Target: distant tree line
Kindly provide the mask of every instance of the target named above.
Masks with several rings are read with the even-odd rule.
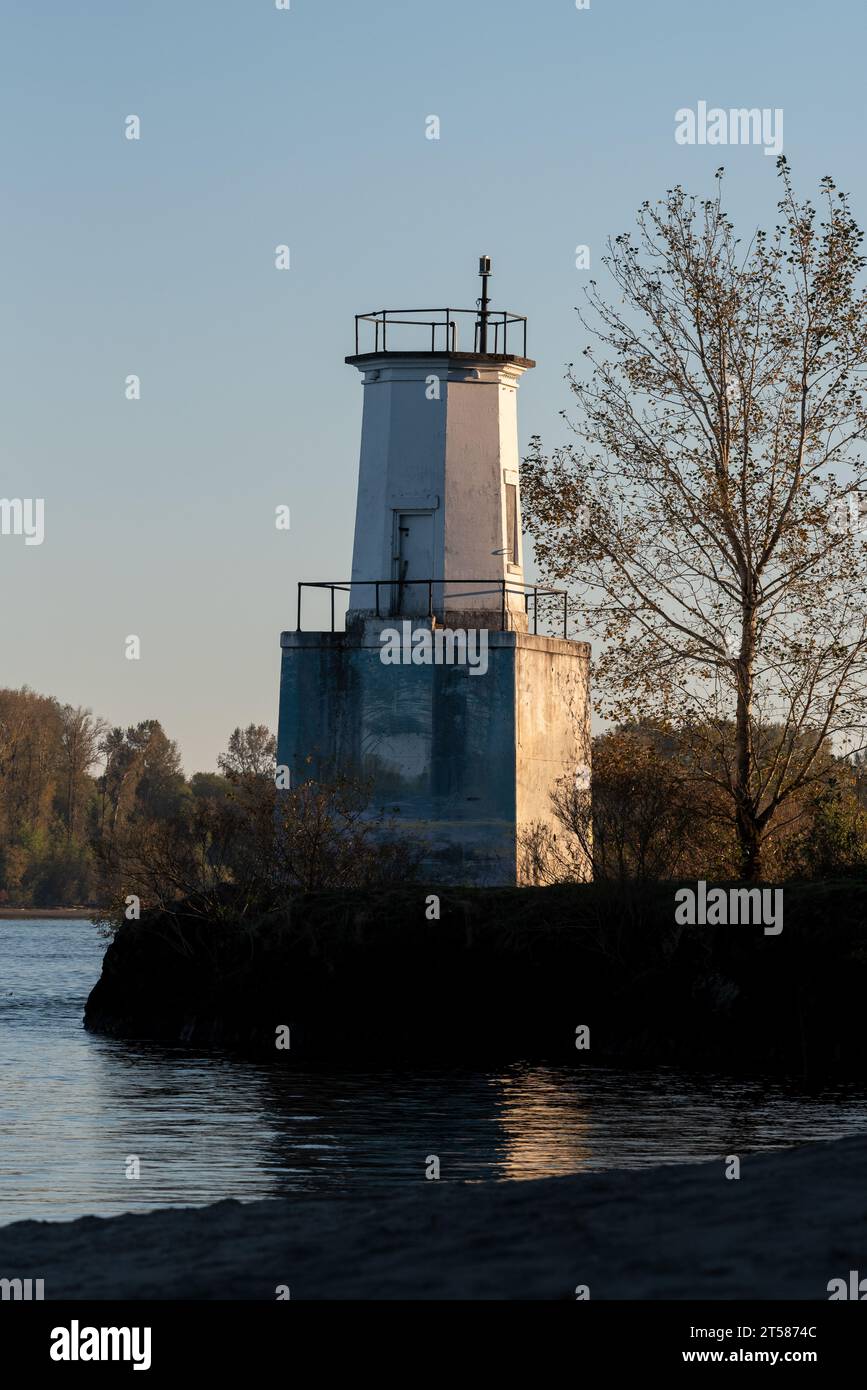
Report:
[[[19,906],[90,905],[99,899],[99,869],[96,846],[131,824],[156,820],[173,813],[200,791],[200,778],[184,779],[176,744],[168,738],[158,721],[149,719],[127,729],[113,728],[84,708],[64,704],[25,688],[0,690],[0,903]]]
[[[288,892],[324,887],[362,887],[413,876],[417,851],[394,838],[366,813],[366,788],[347,779],[302,783],[278,794],[275,781],[277,741],[267,727],[253,724],[233,731],[214,771],[184,776],[177,746],[155,718],[124,728],[112,727],[89,711],[25,689],[0,691],[0,906],[89,906],[101,908],[104,921],[119,925],[134,898],[139,907],[173,911],[178,903],[207,918],[265,912],[284,903]]]
[[[234,729],[216,771],[184,776],[177,746],[153,718],[127,728],[111,727],[89,711],[25,689],[0,691],[0,906],[100,906],[109,920],[121,921],[129,896],[167,911],[180,900],[205,917],[267,912],[280,906],[288,892],[325,887],[362,887],[412,879],[418,868],[419,850],[366,814],[366,789],[348,779],[304,783],[277,795],[275,737],[264,725]],[[695,730],[647,721],[613,729],[594,739],[591,785],[564,774],[553,797],[557,830],[540,823],[524,829],[521,844],[525,875],[540,884],[581,878],[587,861],[596,880],[623,883],[692,877],[737,878],[742,862],[732,801],[695,767]],[[768,827],[763,864],[768,879],[825,877],[867,868],[867,757],[838,757],[826,744],[819,760],[820,775],[781,808]],[[768,728],[758,756],[773,765],[786,731]]]

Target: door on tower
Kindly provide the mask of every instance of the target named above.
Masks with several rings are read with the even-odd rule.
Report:
[[[433,578],[433,512],[420,510],[395,512],[394,569],[392,591],[392,614],[416,615],[427,614],[429,610],[429,591],[427,581]]]

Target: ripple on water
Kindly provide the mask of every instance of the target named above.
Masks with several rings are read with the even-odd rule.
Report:
[[[82,1029],[83,1004],[100,968],[105,941],[89,923],[0,921],[0,1223],[26,1218],[67,1219],[84,1214],[107,1215],[168,1205],[198,1205],[229,1197],[248,1200],[294,1193],[388,1191],[423,1181],[429,1154],[440,1157],[441,1181],[517,1180],[603,1168],[718,1159],[721,1155],[771,1149],[867,1131],[867,1090],[841,1085],[816,1093],[780,1079],[692,1076],[669,1069],[644,1072],[606,1068],[517,1065],[485,1071],[290,1072],[282,1062],[249,1062],[224,1055],[93,1037]],[[126,1178],[127,1159],[139,1158],[141,1178]]]

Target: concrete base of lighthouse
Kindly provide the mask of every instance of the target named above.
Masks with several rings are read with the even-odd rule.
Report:
[[[282,661],[277,762],[290,768],[293,785],[312,776],[324,782],[337,773],[370,785],[370,814],[383,813],[394,829],[425,845],[422,875],[428,884],[510,886],[522,881],[520,842],[522,833],[534,822],[548,823],[561,838],[565,832],[553,816],[549,795],[560,778],[584,773],[590,762],[589,644],[513,631],[487,631],[487,668],[483,673],[467,664],[384,664],[382,632],[399,624],[392,618],[358,622],[346,633],[290,632],[281,635]],[[430,619],[415,619],[412,627],[431,627]]]

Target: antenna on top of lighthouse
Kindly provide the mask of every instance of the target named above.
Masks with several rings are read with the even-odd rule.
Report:
[[[482,296],[477,302],[479,306],[479,352],[483,354],[487,353],[488,321],[490,299],[488,295],[488,284],[491,273],[491,257],[482,255],[480,259],[479,273],[482,280]]]

